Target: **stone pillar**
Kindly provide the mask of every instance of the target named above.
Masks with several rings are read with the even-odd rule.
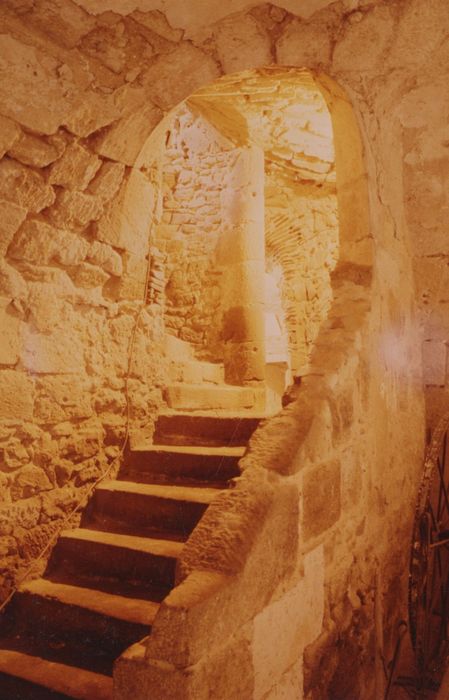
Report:
[[[225,381],[232,384],[243,385],[263,381],[265,376],[264,286],[265,262],[264,197],[264,154],[262,148],[250,147],[239,150],[224,184],[222,195],[222,216],[223,228],[218,254],[218,262],[223,270],[223,324]]]

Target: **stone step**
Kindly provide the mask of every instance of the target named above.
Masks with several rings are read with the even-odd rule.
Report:
[[[223,384],[225,378],[223,365],[209,362],[191,360],[183,361],[171,362],[169,370],[170,377],[173,382],[183,382],[193,384],[209,383],[214,384]]]
[[[221,409],[238,411],[245,410],[265,410],[265,387],[246,387],[230,385],[211,386],[204,384],[196,384],[174,383],[164,389],[164,398],[169,408],[188,411]]]
[[[190,343],[167,333],[165,336],[165,352],[168,358],[169,358],[173,361],[177,361],[194,360],[193,348]]]
[[[60,536],[50,559],[48,571],[50,575],[62,573],[66,576],[72,574],[123,580],[155,586],[172,587],[174,583],[176,561],[182,550],[182,543],[159,539],[98,531],[85,528],[79,528],[68,531],[63,531]]]
[[[39,579],[22,585],[14,597],[8,614],[13,620],[14,630],[20,634],[26,633],[42,640],[50,641],[55,640],[83,648],[85,654],[95,653],[100,646],[104,655],[109,654],[111,663],[125,649],[149,633],[160,604],[156,601],[131,598],[104,592],[94,589],[52,581],[47,579]]]
[[[191,413],[169,410],[160,413],[157,420],[153,439],[155,444],[205,446],[245,446],[261,420],[266,416],[262,414],[244,414],[236,412],[225,412],[215,415],[210,412],[197,412]]]
[[[148,484],[122,480],[109,480],[101,483],[96,489],[83,520],[83,526],[117,531],[117,528],[138,534],[148,534],[152,531],[173,534],[187,538],[202,516],[211,501],[217,494],[217,490],[204,487],[194,487],[158,484]]]
[[[65,700],[69,698],[76,700],[112,700],[113,694],[113,685],[112,678],[107,676],[71,666],[47,660],[39,657],[8,649],[0,649],[0,686],[2,694],[2,700]]]
[[[156,478],[160,482],[164,476],[169,483],[186,482],[190,479],[199,482],[219,482],[225,487],[226,481],[239,475],[238,461],[243,456],[245,448],[238,446],[226,447],[161,445],[152,445],[145,448],[132,450],[127,455],[124,466],[118,478],[147,483]]]

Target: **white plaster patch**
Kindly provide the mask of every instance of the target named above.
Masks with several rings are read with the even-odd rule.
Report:
[[[304,556],[304,576],[299,583],[281,598],[264,609],[254,620],[252,648],[254,674],[255,672],[254,700],[259,700],[269,693],[268,698],[280,700],[289,696],[275,693],[281,693],[283,684],[291,684],[293,680],[282,679],[287,670],[293,668],[300,669],[302,654],[305,647],[318,637],[321,632],[324,612],[324,557],[323,546],[321,545]],[[294,682],[302,684],[302,672],[301,677]]]

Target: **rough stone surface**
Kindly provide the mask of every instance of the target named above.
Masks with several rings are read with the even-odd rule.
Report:
[[[255,19],[248,15],[243,17],[237,16],[224,20],[218,25],[215,35],[218,56],[223,67],[224,73],[231,73],[271,64],[271,44],[269,36],[261,30]]]
[[[294,65],[312,67],[325,67],[329,61],[332,45],[331,38],[328,32],[324,31],[319,23],[311,22],[307,24],[294,19],[287,27],[277,44],[277,60],[282,65]]]
[[[0,200],[0,251],[3,256],[5,256],[9,245],[18,229],[25,219],[27,212],[24,208],[6,200]]]
[[[41,376],[36,383],[36,399],[35,408],[37,421],[44,423],[59,423],[66,420],[88,418],[92,415],[92,408],[89,393],[89,382],[84,376],[77,376],[75,382],[73,376]]]
[[[42,168],[48,165],[60,157],[63,151],[63,147],[58,147],[58,143],[52,143],[28,134],[22,133],[21,135],[8,150],[8,155],[26,165]]]
[[[2,329],[2,341],[0,347],[0,364],[7,365],[15,365],[19,358],[21,343],[21,325],[17,313],[14,308],[10,306],[10,300],[1,298],[0,301],[0,325]]]
[[[21,132],[20,127],[13,121],[2,116],[0,116],[0,158],[2,158],[5,154],[14,144],[19,139]]]
[[[101,165],[100,159],[90,153],[88,149],[77,143],[72,143],[65,151],[62,157],[51,167],[49,181],[50,183],[74,189],[84,190],[92,179]]]
[[[2,369],[0,372],[0,383],[2,398],[0,409],[0,417],[18,423],[32,419],[33,415],[33,405],[34,383],[25,373],[7,369]]]
[[[245,476],[211,510],[187,546],[184,571],[195,577],[200,605],[166,603],[145,661],[127,658],[119,699],[178,698],[297,698],[384,697],[383,677],[373,663],[374,614],[373,581],[385,608],[383,620],[384,658],[393,658],[395,624],[405,613],[408,542],[424,444],[424,384],[432,423],[449,397],[447,358],[449,298],[447,232],[448,3],[444,0],[340,0],[281,0],[275,5],[234,0],[225,3],[176,0],[40,0],[19,3],[6,0],[1,7],[0,64],[0,310],[2,329],[0,403],[0,589],[2,597],[41,549],[55,527],[107,464],[106,450],[117,450],[125,433],[125,384],[130,394],[131,430],[150,437],[168,379],[165,332],[218,362],[223,358],[219,311],[222,294],[216,260],[229,261],[236,250],[216,250],[214,240],[220,237],[227,164],[234,150],[254,144],[265,149],[265,217],[267,236],[266,296],[270,354],[296,358],[291,366],[301,378],[284,398],[285,410],[259,428],[241,465]],[[229,572],[203,599],[195,566]],[[286,92],[277,119],[265,87],[278,77]],[[252,475],[258,473],[272,505],[259,509]],[[251,223],[255,209],[235,195],[234,208]],[[330,124],[323,101],[331,113],[335,152],[330,148]],[[129,361],[130,339],[136,326],[134,357]],[[299,73],[303,82],[301,94],[293,87]],[[321,90],[321,107],[309,97]],[[270,652],[272,638],[277,640],[278,656]],[[149,303],[138,318],[144,292]]]
[[[87,259],[101,267],[107,272],[118,277],[122,274],[122,259],[118,253],[109,245],[98,241],[93,241],[87,252]]]
[[[341,513],[341,476],[340,464],[336,462],[330,464],[317,466],[304,474],[303,481],[303,518],[304,538],[308,539],[318,535],[327,530],[337,521]]]
[[[114,123],[106,129],[102,130],[95,138],[94,145],[95,151],[100,155],[130,166],[134,164],[145,141],[162,117],[162,111],[153,105],[149,104]]]
[[[125,169],[123,163],[108,162],[104,162],[94,178],[89,185],[89,192],[98,197],[104,202],[106,202],[113,198],[117,193],[124,176]]]
[[[67,228],[84,228],[91,222],[99,219],[103,210],[103,204],[102,200],[88,193],[64,190],[58,198],[51,210],[51,219],[57,226]]]
[[[124,181],[120,193],[111,202],[105,211],[104,215],[97,223],[97,236],[100,241],[107,243],[119,249],[138,253],[145,249],[147,244],[153,204],[154,192],[152,184],[140,171],[133,170],[129,178]],[[146,207],[139,207],[141,201],[148,203]]]
[[[166,12],[170,25],[187,29],[196,28],[217,20],[229,14],[245,10],[254,4],[249,0],[230,0],[225,7],[215,4],[206,4],[202,2],[196,2],[195,13],[191,13],[190,8],[186,7],[182,0],[175,0],[166,6],[164,0],[131,0],[124,2],[117,0],[107,0],[103,5],[99,5],[97,0],[76,0],[76,4],[84,8],[94,15],[106,10],[110,10],[125,15],[132,12],[137,8],[142,12],[161,10]],[[308,17],[330,4],[333,0],[304,0],[299,9],[301,16]],[[298,13],[298,8],[296,0],[282,0],[277,5],[293,13]],[[355,6],[361,1],[357,0]]]
[[[39,212],[52,204],[55,198],[55,194],[52,188],[46,184],[45,180],[40,174],[13,160],[5,158],[0,162],[0,193],[1,197],[18,205],[32,212]]]
[[[185,43],[180,45],[177,49],[166,56],[158,58],[147,71],[145,77],[146,86],[151,100],[162,109],[170,108],[189,96],[197,88],[210,83],[220,75],[218,67],[211,58],[192,45]],[[178,77],[177,81],[172,80],[173,70],[176,70]]]
[[[72,265],[83,261],[89,249],[87,241],[68,231],[58,229],[41,221],[30,219],[23,225],[10,248],[9,254],[12,258],[21,259],[33,263],[48,263],[52,261],[59,262],[64,265]]]

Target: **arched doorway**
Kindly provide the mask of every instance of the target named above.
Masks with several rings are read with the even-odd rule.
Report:
[[[164,260],[164,324],[168,335],[169,383],[216,384],[221,384],[252,387],[255,392],[252,408],[273,412],[280,407],[282,394],[292,379],[306,373],[315,338],[332,302],[330,275],[339,257],[338,203],[332,121],[326,102],[316,81],[309,71],[291,68],[269,67],[224,77],[194,93],[164,119],[151,139],[159,174],[158,206],[151,237],[153,253]],[[224,408],[224,402],[207,400],[207,407]],[[174,400],[168,387],[168,402]]]

